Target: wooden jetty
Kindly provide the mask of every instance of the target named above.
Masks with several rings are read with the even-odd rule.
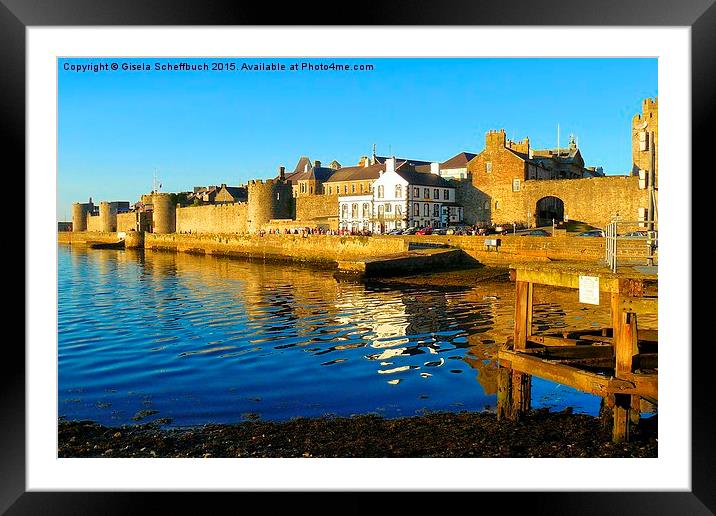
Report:
[[[641,404],[645,402],[658,405],[658,371],[657,350],[658,336],[656,330],[639,330],[637,322],[638,314],[658,314],[658,282],[655,268],[637,267],[622,267],[615,273],[604,267],[562,262],[515,265],[510,273],[516,285],[514,337],[498,354],[500,373],[498,389],[498,418],[518,419],[530,409],[531,379],[533,375],[603,397],[606,406],[613,413],[613,441],[618,442],[629,440],[630,426],[639,423]],[[532,334],[533,290],[535,285],[580,289],[580,295],[592,297],[591,303],[610,303],[611,327],[548,333],[538,335]]]

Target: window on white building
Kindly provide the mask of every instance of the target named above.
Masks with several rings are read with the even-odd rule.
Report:
[[[401,216],[402,214],[402,210],[401,205],[396,205],[395,210],[395,212],[397,216]]]
[[[443,200],[449,200],[449,191],[448,189],[444,189],[443,192]]]
[[[433,196],[434,199],[438,200],[440,197],[439,193],[439,189],[434,189]]]
[[[433,216],[438,217],[440,216],[440,207],[438,204],[434,204],[433,206],[434,208],[433,212]]]
[[[385,207],[385,211],[386,213],[390,213],[391,211],[391,207],[392,205],[388,203],[386,203]]]
[[[352,218],[358,218],[358,204],[353,202],[351,212]]]
[[[414,216],[419,216],[420,214],[419,205],[420,204],[416,203],[414,205]]]
[[[402,198],[402,186],[400,185],[396,185],[395,188],[395,197],[398,199]]]
[[[379,185],[378,188],[377,197],[380,198],[384,198],[384,187],[383,185]]]
[[[347,218],[348,210],[348,205],[346,204],[342,204],[341,210],[342,214],[342,218]]]
[[[419,196],[419,189],[420,188],[416,187],[414,189],[414,197],[418,198]]]
[[[424,198],[429,199],[430,197],[429,192],[429,188],[424,188]]]
[[[370,204],[368,203],[364,203],[363,206],[363,217],[366,218],[370,215]]]
[[[427,204],[424,204],[424,208],[423,213],[425,217],[428,217],[430,212],[429,211],[429,204],[425,203]]]

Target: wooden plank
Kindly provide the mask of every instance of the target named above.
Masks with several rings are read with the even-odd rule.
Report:
[[[571,339],[558,337],[554,336],[544,335],[530,335],[527,337],[527,341],[538,344],[556,346],[575,346],[580,342],[576,339]]]
[[[625,380],[634,385],[637,392],[643,396],[654,400],[658,400],[658,374],[639,374],[633,373],[619,379]]]
[[[591,273],[585,272],[575,272],[546,267],[538,270],[524,269],[517,269],[516,280],[536,284],[577,289],[579,288],[579,275],[589,275],[598,276],[600,279],[599,283],[601,292],[619,292],[619,282],[618,278],[605,276],[598,272]]]
[[[621,296],[621,305],[620,309],[623,311],[632,311],[641,314],[658,314],[658,298],[648,297],[629,297]]]
[[[612,344],[613,342],[612,336],[610,337],[599,335],[583,335],[579,337],[579,341],[580,340],[603,343],[606,344]]]
[[[501,349],[498,353],[498,359],[501,365],[508,365],[514,369],[548,380],[575,388],[581,391],[603,396],[610,392],[628,392],[635,391],[634,384],[623,380],[609,378],[564,364],[556,364],[547,360],[521,353]]]
[[[523,352],[551,360],[558,359],[601,358],[614,358],[613,348],[609,345],[580,345],[578,346],[546,346],[539,348],[530,348]]]

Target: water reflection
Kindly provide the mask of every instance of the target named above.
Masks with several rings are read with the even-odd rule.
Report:
[[[496,347],[511,335],[513,322],[513,285],[506,282],[488,282],[469,289],[447,291],[422,287],[399,288],[336,281],[330,272],[285,264],[271,264],[173,253],[82,249],[59,246],[59,414],[71,419],[88,418],[111,424],[130,423],[150,409],[158,412],[150,418],[171,418],[176,425],[239,421],[243,414],[257,414],[266,419],[375,412],[389,416],[411,415],[420,410],[492,409],[496,403]],[[570,293],[535,289],[535,329],[550,327],[581,328],[594,324],[609,324],[609,306],[583,308]],[[589,396],[574,392],[559,395],[555,405],[568,404],[591,412]],[[553,385],[544,385],[545,395],[554,406]],[[539,407],[540,392],[533,393],[534,404]]]

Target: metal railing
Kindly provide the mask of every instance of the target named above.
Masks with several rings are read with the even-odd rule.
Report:
[[[629,258],[645,261],[647,266],[653,266],[657,260],[658,238],[657,222],[652,220],[630,221],[625,221],[615,218],[605,227],[605,262],[612,272],[616,272],[618,267],[619,255],[619,248],[623,249],[623,245],[627,242],[641,241],[644,242],[644,254],[633,255],[632,253]]]

